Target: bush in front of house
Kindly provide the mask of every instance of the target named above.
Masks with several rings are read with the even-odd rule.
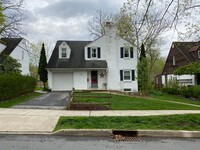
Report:
[[[196,98],[200,100],[200,85],[196,86],[193,86],[192,95],[192,97]]]
[[[10,99],[14,97],[15,97],[29,93],[33,92],[35,88],[36,84],[36,79],[32,77],[28,76],[24,76],[17,74],[3,74],[5,75],[0,75],[0,101],[2,101]]]
[[[173,80],[169,80],[163,88],[162,90],[167,93],[170,94],[179,94],[180,93],[180,89],[177,81]]]
[[[180,87],[175,85],[177,84],[174,84],[170,83],[170,86],[165,86],[163,89],[163,91],[169,94],[172,94],[181,95],[187,98],[195,98],[199,100],[200,100],[200,85],[194,86],[184,86]]]

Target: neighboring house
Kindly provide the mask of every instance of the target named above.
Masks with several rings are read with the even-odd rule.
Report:
[[[161,85],[161,84],[165,85],[169,80],[176,80],[178,81],[180,85],[184,85],[186,86],[191,85],[195,85],[200,84],[200,76],[190,75],[183,75],[177,76],[179,75],[174,75],[173,73],[178,67],[183,66],[184,66],[193,62],[200,62],[200,42],[173,42],[168,56],[163,70],[162,74],[156,77],[156,81],[155,81],[157,85]]]
[[[18,61],[21,65],[22,74],[25,75],[29,75],[29,55],[26,47],[25,40],[21,38],[0,38],[0,64],[2,63],[6,56],[10,56]]]
[[[116,36],[116,30],[115,26],[111,23],[107,23],[106,30],[106,35],[104,35],[94,41],[57,41],[57,42],[47,66],[48,74],[48,84],[52,91],[61,91],[72,90],[72,88],[79,89],[105,89],[123,91],[138,91],[138,87],[136,75],[137,61],[137,53],[135,48],[134,50],[130,43],[129,43],[123,39]]]

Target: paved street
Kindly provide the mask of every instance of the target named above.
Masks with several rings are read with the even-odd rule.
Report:
[[[67,104],[69,100],[69,92],[50,92],[45,94],[44,94],[38,97],[36,97],[23,103],[19,105],[14,106],[13,108],[28,109],[34,108],[34,109],[38,108],[36,109],[57,109],[61,110],[66,109]]]
[[[0,135],[0,149],[3,150],[148,150],[199,150],[200,144],[200,139],[189,139],[191,138],[185,139],[174,139],[152,138],[139,138],[143,141],[141,142],[116,142],[110,137],[103,138],[101,137],[77,137],[55,136],[48,136],[32,135],[28,136],[18,135]]]

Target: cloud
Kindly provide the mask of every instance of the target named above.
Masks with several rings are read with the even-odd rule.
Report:
[[[44,8],[40,9],[39,12],[42,16],[49,17],[66,19],[65,18],[80,16],[90,16],[98,10],[102,10],[108,12],[118,12],[120,8],[120,3],[118,3],[114,4],[113,1],[107,0],[62,0],[51,3]]]
[[[107,12],[116,13],[114,12],[119,12],[120,8],[125,0],[42,0],[44,1],[38,0],[26,0],[26,16],[28,16],[27,23],[29,32],[28,36],[29,40],[47,40],[55,42],[60,39],[69,40],[91,40],[92,38],[87,28],[88,22],[92,15],[96,13],[97,10],[101,10]]]

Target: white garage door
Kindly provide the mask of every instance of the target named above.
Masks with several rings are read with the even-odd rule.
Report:
[[[71,73],[53,73],[53,81],[52,90],[55,91],[67,91],[72,90],[73,86],[73,74]]]

